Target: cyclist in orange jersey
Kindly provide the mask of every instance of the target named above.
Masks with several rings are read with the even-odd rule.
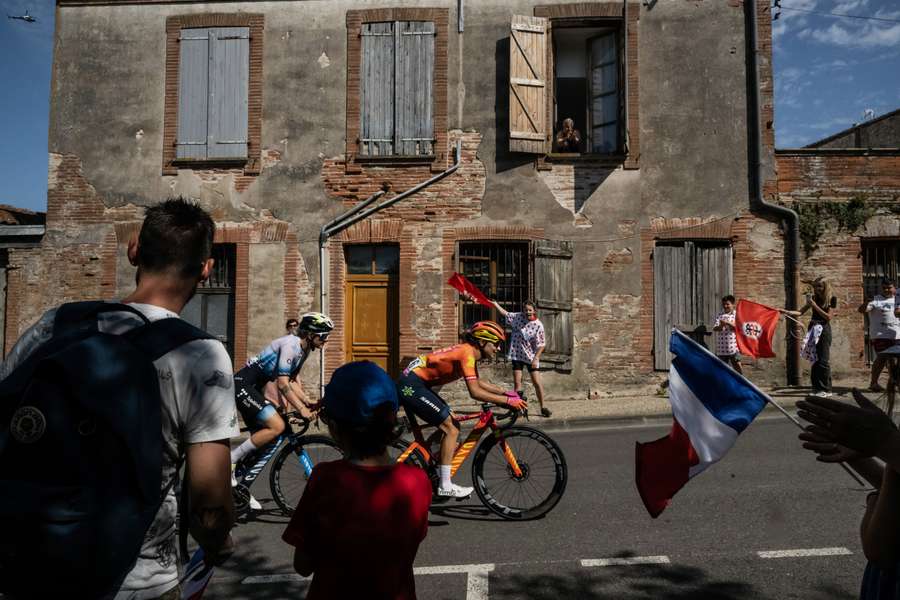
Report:
[[[527,408],[527,404],[514,392],[507,392],[500,387],[480,380],[478,375],[477,362],[495,355],[506,340],[505,332],[499,325],[491,321],[480,321],[466,331],[465,342],[418,357],[407,366],[397,383],[401,403],[407,411],[431,425],[438,427],[443,434],[441,445],[439,470],[440,478],[437,495],[447,497],[463,498],[471,494],[474,488],[454,484],[451,480],[451,463],[459,435],[459,427],[449,406],[432,388],[464,378],[470,397],[479,402],[488,402],[521,410]]]

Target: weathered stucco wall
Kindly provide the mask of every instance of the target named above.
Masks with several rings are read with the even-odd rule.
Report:
[[[533,15],[537,4],[562,5],[566,2],[466,1],[464,34],[457,31],[456,1],[380,1],[241,2],[59,7],[50,122],[50,152],[62,159],[51,167],[51,188],[66,189],[48,209],[48,237],[43,250],[27,260],[40,261],[61,248],[77,249],[87,239],[92,255],[112,251],[111,283],[80,287],[52,295],[30,294],[31,306],[44,306],[66,297],[122,293],[130,274],[121,268],[124,240],[115,236],[114,223],[139,220],[142,207],[177,193],[198,199],[219,220],[245,229],[227,239],[239,242],[238,261],[246,257],[245,353],[251,353],[282,330],[284,316],[316,307],[318,273],[317,238],[321,225],[380,188],[393,195],[435,174],[426,166],[365,166],[352,172],[345,163],[345,111],[347,92],[347,10],[364,8],[437,7],[448,9],[447,104],[450,143],[463,142],[462,164],[458,173],[380,215],[395,237],[384,240],[371,230],[357,230],[330,242],[329,307],[340,326],[329,346],[330,367],[343,360],[342,243],[395,241],[401,248],[400,303],[409,309],[401,323],[400,357],[456,340],[456,296],[444,285],[459,235],[475,235],[477,239],[547,239],[574,242],[574,354],[570,373],[548,373],[547,384],[555,396],[585,396],[614,384],[649,381],[652,346],[652,307],[648,314],[647,268],[654,237],[653,219],[733,219],[747,204],[743,9],[734,2],[630,2],[637,39],[637,67],[639,146],[627,160],[552,160],[537,166],[534,156],[508,152],[509,23],[513,14]],[[162,176],[167,16],[214,12],[264,14],[261,173],[250,177],[238,170],[180,170],[176,176]],[[734,240],[762,263],[778,254],[765,235],[776,235],[774,226],[756,223]],[[773,303],[783,303],[783,274],[770,269],[765,285]],[[275,240],[262,233],[273,220],[287,227]],[[68,214],[89,200],[91,214],[73,221]],[[89,256],[76,269],[79,282],[92,267]],[[16,323],[19,330],[32,315],[25,310]],[[764,87],[770,83],[768,63],[763,65]],[[71,188],[76,178],[90,193]],[[65,219],[68,234],[54,232]],[[768,32],[767,12],[760,29]],[[279,293],[279,280],[291,289]]]

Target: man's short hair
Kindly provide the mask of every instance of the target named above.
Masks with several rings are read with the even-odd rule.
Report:
[[[726,295],[722,297],[722,302],[730,302],[733,304],[736,302],[735,297],[732,295]]]
[[[881,280],[881,286],[884,287],[895,287],[895,283],[892,279],[885,278]]]
[[[147,273],[166,273],[185,279],[194,279],[199,277],[205,262],[211,255],[215,229],[215,225],[209,214],[198,205],[181,197],[166,200],[147,209],[145,218],[139,236],[139,245],[137,257],[137,266]]]

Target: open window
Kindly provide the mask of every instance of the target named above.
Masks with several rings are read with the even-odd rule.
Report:
[[[626,142],[625,67],[624,46],[625,26],[621,17],[551,18],[513,16],[510,39],[510,151],[515,152],[608,155],[624,155]]]
[[[236,249],[235,244],[214,244],[212,256],[214,263],[210,277],[199,285],[196,293],[182,310],[181,318],[214,336],[224,344],[230,356],[234,357],[234,345]]]

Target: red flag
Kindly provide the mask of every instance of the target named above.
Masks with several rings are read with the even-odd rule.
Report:
[[[742,299],[737,302],[735,329],[737,345],[740,353],[757,358],[775,357],[772,347],[772,340],[780,315],[776,309],[747,300]]]
[[[493,308],[493,305],[490,301],[477,287],[461,274],[455,273],[448,279],[448,284],[459,291],[461,293],[467,293],[471,294],[474,300],[478,303],[488,307]]]

